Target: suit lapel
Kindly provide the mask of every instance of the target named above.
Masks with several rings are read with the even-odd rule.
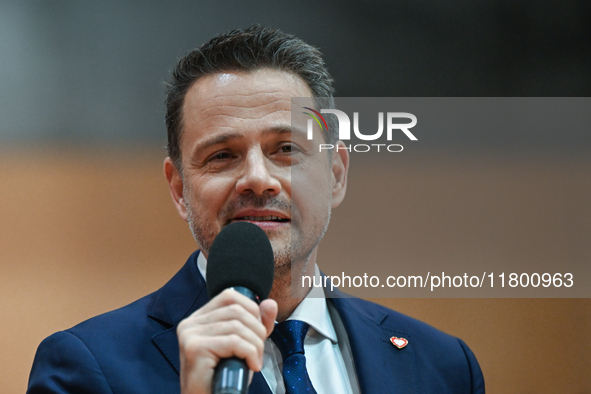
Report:
[[[256,372],[258,373],[254,373],[252,381],[250,386],[249,387],[249,394],[272,394],[272,393],[266,382],[264,378],[260,372]]]
[[[377,308],[367,308],[368,304],[360,300],[351,298],[333,298],[331,300],[339,314],[348,335],[361,392],[365,394],[392,393],[418,393],[418,382],[412,338],[409,333],[398,331],[388,319],[385,312]],[[389,339],[393,336],[405,338],[410,342],[406,347],[399,349],[392,345]]]
[[[161,323],[166,328],[152,336],[152,341],[160,350],[177,372],[180,373],[180,364],[178,342],[176,331],[176,324],[209,301],[205,285],[205,280],[198,271],[196,262],[199,250],[191,255],[186,263],[182,268],[167,284],[157,291],[149,311],[148,317]]]

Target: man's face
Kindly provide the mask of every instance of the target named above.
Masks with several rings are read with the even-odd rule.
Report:
[[[182,177],[175,169],[169,158],[165,162],[165,171],[176,207],[181,217],[189,222],[193,235],[206,257],[214,239],[224,226],[236,221],[248,221],[261,227],[269,237],[275,254],[276,266],[286,265],[293,261],[306,261],[312,256],[328,225],[331,207],[337,206],[344,196],[348,159],[346,152],[334,155],[330,163],[326,152],[319,153],[320,133],[311,141],[307,140],[305,130],[291,128],[291,97],[312,97],[310,89],[301,78],[290,73],[268,69],[262,69],[251,72],[225,72],[201,78],[188,90],[183,107],[183,131],[180,144],[183,170]],[[292,191],[292,182],[298,187]]]

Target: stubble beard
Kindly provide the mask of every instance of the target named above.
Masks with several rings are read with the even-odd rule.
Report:
[[[297,220],[291,222],[290,230],[286,239],[277,239],[271,234],[270,240],[273,248],[275,268],[275,282],[283,282],[285,286],[278,283],[274,284],[275,288],[291,289],[291,280],[292,272],[297,279],[305,272],[312,254],[322,239],[328,227],[331,214],[331,206],[329,205],[327,211],[327,217],[323,226],[318,226],[307,233],[302,231]],[[291,211],[291,218],[301,217],[295,208],[288,202],[278,198],[252,195],[245,195],[225,206],[219,213],[217,221],[222,228],[229,224],[234,212],[244,208],[260,208],[275,209],[285,212]],[[190,191],[183,187],[183,197],[187,214],[187,220],[193,237],[199,246],[202,252],[209,256],[209,252],[217,234],[214,223],[199,219],[193,209]]]

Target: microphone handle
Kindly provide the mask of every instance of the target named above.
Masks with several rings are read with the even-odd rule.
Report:
[[[212,394],[247,394],[248,390],[248,380],[250,372],[245,361],[236,357],[221,359],[217,366],[216,366],[212,383]],[[258,303],[258,297],[251,291],[244,287],[237,286],[232,288],[241,294]]]

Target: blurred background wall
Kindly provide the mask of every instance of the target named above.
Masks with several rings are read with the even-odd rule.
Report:
[[[176,272],[196,247],[185,225],[174,212],[161,171],[165,142],[163,81],[178,58],[213,35],[255,23],[283,29],[322,49],[340,96],[588,96],[591,89],[591,3],[584,1],[515,2],[510,0],[461,2],[399,1],[256,2],[204,1],[4,1],[0,3],[0,294],[1,303],[0,378],[2,393],[24,392],[35,349],[44,337],[95,315],[126,304],[160,287]],[[522,144],[517,151],[501,144],[490,146],[476,139],[448,141],[444,149],[379,171],[368,162],[354,163],[347,201],[334,212],[333,222],[321,249],[321,259],[341,258],[342,242],[356,242],[351,230],[358,221],[375,219],[361,202],[369,195],[393,196],[376,209],[392,219],[392,231],[427,232],[451,250],[471,250],[458,258],[504,256],[503,240],[523,240],[517,253],[524,259],[534,259],[549,247],[548,229],[558,230],[570,254],[591,262],[590,243],[591,164],[588,138],[565,142],[558,153],[552,143]],[[478,356],[490,393],[591,393],[591,303],[589,299],[379,299],[383,303],[464,339]],[[472,210],[467,212],[462,201],[445,205],[458,225],[439,232],[432,217],[439,195],[449,199],[464,195],[471,197]],[[498,210],[489,210],[490,200],[522,224],[473,233],[461,223],[498,224]],[[437,253],[423,250],[419,236],[390,241],[420,259],[438,259]],[[400,211],[395,203],[431,205],[432,210]],[[368,190],[368,181],[387,186],[380,190]],[[448,157],[447,167],[433,157]],[[383,259],[395,264],[396,258],[384,254]],[[498,187],[488,189],[486,180],[494,181]],[[492,233],[497,242],[482,242]],[[473,245],[489,245],[485,251]]]

